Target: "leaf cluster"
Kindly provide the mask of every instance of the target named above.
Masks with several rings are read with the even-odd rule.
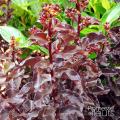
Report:
[[[120,105],[119,101],[120,95],[120,27],[112,27],[116,25],[115,21],[119,22],[120,4],[114,3],[113,1],[103,0],[105,1],[97,0],[92,0],[88,1],[84,0],[72,0],[68,1],[62,0],[53,0],[53,4],[48,2],[47,4],[40,6],[40,0],[32,1],[34,0],[12,0],[13,17],[19,21],[17,29],[8,25],[9,26],[0,26],[0,36],[1,34],[0,43],[1,48],[0,51],[0,120],[39,120],[94,120],[105,120],[106,118],[99,116],[90,116],[89,111],[89,107],[111,107],[115,111],[114,116],[107,116],[109,120],[119,119],[120,113],[119,111]],[[27,31],[26,38],[19,28],[19,23],[21,20],[25,30],[33,24],[33,27]],[[41,26],[37,26],[34,22],[30,22],[31,17],[35,18]],[[105,13],[98,12],[98,5],[100,9],[104,9]],[[67,2],[69,7],[65,7]],[[7,23],[14,26],[13,23]],[[30,25],[26,25],[28,21]]]

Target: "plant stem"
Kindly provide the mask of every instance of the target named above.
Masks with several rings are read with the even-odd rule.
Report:
[[[81,28],[80,27],[81,18],[81,14],[80,11],[81,13],[80,9],[79,0],[77,0],[76,7],[76,8],[78,12],[78,19],[77,23],[78,21],[77,26],[78,24],[77,28],[77,32],[79,39],[78,40],[80,40],[80,32]],[[81,83],[84,90],[85,90],[85,84],[84,80],[81,80]],[[77,41],[77,42],[78,42],[79,41]]]
[[[77,31],[79,37],[80,31],[80,26],[81,18],[81,14],[79,14],[78,17],[78,24]]]
[[[49,43],[49,50],[50,60],[51,65],[52,63],[52,47],[51,34],[51,28],[52,22],[50,18],[49,22],[48,31],[48,37],[50,42]]]
[[[49,53],[50,59],[49,57],[50,61],[50,65],[51,64],[53,63],[52,50],[52,44],[51,35],[52,37],[51,31],[52,21],[52,17],[49,21],[48,32],[48,37],[50,42],[49,43]],[[51,70],[51,75],[53,78],[53,70]]]
[[[78,17],[78,22],[77,31],[79,37],[80,32],[80,28],[81,16],[80,11],[79,0],[77,0],[76,7],[76,8],[78,11],[79,12]]]
[[[10,46],[12,51],[11,56],[12,54],[12,62],[15,62],[15,39],[13,35],[11,38],[11,45]]]

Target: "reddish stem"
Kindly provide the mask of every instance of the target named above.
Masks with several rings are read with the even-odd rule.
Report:
[[[12,50],[12,54],[11,52],[12,56],[12,61],[15,62],[15,40],[14,36],[12,36],[11,41],[11,45],[10,46]]]
[[[52,59],[52,46],[51,35],[52,37],[51,31],[52,21],[51,20],[53,19],[50,19],[48,29],[48,37],[50,42],[49,43],[49,53],[50,57],[50,61],[51,65],[53,60]]]
[[[52,42],[50,40],[49,45],[49,49],[50,61],[51,65],[52,63],[52,50],[51,52],[52,46]]]
[[[79,12],[78,17],[78,22],[77,31],[79,37],[80,32],[80,28],[81,16],[80,11],[79,0],[77,0],[76,7],[76,8]]]
[[[81,18],[80,9],[79,0],[77,0],[76,7],[76,8],[78,11],[79,12],[78,17],[78,21],[77,32],[79,38],[80,35],[80,30],[81,30],[80,26]],[[85,90],[85,83],[82,79],[81,83],[84,90]]]
[[[81,19],[81,15],[79,13],[78,18],[78,24],[77,31],[79,37],[80,31],[80,25]]]
[[[50,61],[51,65],[53,63],[52,50],[52,43],[51,38],[52,34],[51,31],[52,21],[52,17],[49,22],[48,31],[48,37],[50,42],[49,43],[49,51]],[[53,78],[53,70],[51,70],[51,75]]]

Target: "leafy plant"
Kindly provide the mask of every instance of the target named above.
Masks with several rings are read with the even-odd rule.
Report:
[[[114,1],[112,0],[90,0],[88,7],[86,11],[87,12],[91,15],[99,19],[103,16],[103,14],[114,6],[116,5]]]
[[[115,2],[113,7],[111,4],[112,7],[108,9],[106,9],[106,13],[104,10],[103,14],[101,14],[101,16],[98,21],[99,21],[99,25],[96,25],[92,26],[92,30],[90,25],[89,27],[88,25],[88,28],[83,29],[81,32],[81,36],[85,36],[85,35],[90,33],[93,32],[99,32],[97,31],[102,32],[105,34],[104,24],[105,26],[106,23],[110,23],[109,24],[111,28],[117,26],[119,26],[119,22],[118,18],[120,17],[120,4],[115,4]],[[94,3],[95,4],[101,5],[100,4],[99,2],[101,1],[99,1],[97,4],[97,0],[95,3],[91,0],[91,3],[88,3],[95,7]],[[102,5],[102,1],[103,3],[103,5],[107,5],[108,4],[104,4],[104,3],[106,0],[103,2],[102,0],[101,3]],[[98,12],[99,13],[100,15],[100,12]],[[90,13],[89,15],[91,15]],[[109,4],[110,6],[110,3]]]
[[[11,26],[17,27],[19,30],[23,32],[27,35],[29,34],[26,31],[31,27],[32,27],[33,24],[39,26],[37,22],[36,22],[39,16],[39,13],[41,9],[42,5],[43,4],[50,1],[46,0],[34,0],[36,1],[32,0],[11,0],[11,4],[10,5],[12,10],[13,10],[12,14],[13,14],[12,18],[8,21],[8,24]]]
[[[25,47],[21,49],[16,47],[16,40],[19,36],[21,41],[24,37],[19,31],[12,27],[5,26],[1,26],[0,34],[6,41],[10,42],[8,48],[4,47],[8,43],[4,43],[1,37],[1,41],[4,46],[0,49],[0,62],[1,60],[0,69],[0,119],[5,120],[10,119],[15,120],[19,119],[36,120],[86,120],[88,119],[93,120],[93,119],[97,120],[101,119],[102,120],[107,119],[99,116],[94,117],[89,115],[88,107],[107,107],[114,107],[115,112],[115,116],[110,116],[109,119],[119,119],[120,114],[119,111],[119,98],[120,94],[119,86],[120,72],[119,68],[120,56],[120,48],[119,50],[120,42],[120,28],[115,28],[111,29],[109,23],[105,23],[103,26],[107,33],[105,36],[102,32],[97,32],[100,28],[101,24],[99,20],[93,17],[87,16],[83,16],[83,13],[87,7],[89,2],[85,0],[70,0],[75,6],[69,8],[63,9],[57,4],[44,4],[41,10],[39,20],[41,27],[33,26],[29,31],[29,39],[31,42],[30,46]],[[68,24],[68,21],[64,20],[59,20],[58,15],[62,12],[70,20],[72,24]],[[90,29],[95,29],[96,31],[89,33]],[[107,6],[104,6],[105,10],[109,8],[108,4]],[[85,36],[80,38],[81,32]],[[9,31],[11,34],[6,35]],[[28,6],[24,11],[28,10]],[[85,32],[89,29],[89,30],[86,34]],[[15,32],[11,33],[11,30]],[[37,52],[40,50],[42,52]]]
[[[13,27],[9,26],[0,26],[0,34],[3,38],[5,40],[10,43],[12,37],[14,36],[16,40],[16,47],[25,47],[29,46],[30,43],[24,35],[19,31]]]
[[[120,4],[117,4],[117,5],[105,13],[101,19],[103,24],[107,22],[110,24],[112,23],[119,18],[120,14]]]

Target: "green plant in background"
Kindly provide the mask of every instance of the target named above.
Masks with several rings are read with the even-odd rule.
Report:
[[[8,21],[8,25],[13,26],[17,28],[26,35],[28,34],[28,29],[32,27],[34,25],[40,28],[42,26],[37,22],[38,16],[39,18],[39,13],[43,4],[45,3],[49,3],[58,4],[61,6],[63,11],[66,9],[64,8],[75,8],[75,4],[74,3],[70,3],[69,0],[32,0],[11,0],[11,9],[13,9],[12,16],[12,18]],[[82,16],[92,16],[100,21],[100,25],[91,25],[85,28],[81,31],[81,37],[86,35],[92,32],[96,32],[100,31],[105,32],[103,26],[105,23],[106,22],[111,22],[111,27],[118,26],[120,25],[120,22],[117,20],[119,16],[119,8],[120,10],[119,4],[117,4],[112,0],[90,0],[88,5],[85,11],[83,13],[82,11]],[[61,12],[57,17],[62,21],[64,21],[70,24],[75,27],[77,26],[76,24],[72,22],[69,18],[67,18],[64,12]],[[3,14],[1,11],[1,15]],[[117,15],[117,18],[116,17]]]
[[[111,28],[117,26],[119,26],[120,24],[119,20],[118,19],[120,15],[119,9],[120,11],[120,7],[119,3],[115,3],[114,0],[89,0],[89,3],[85,11],[83,13],[82,11],[82,16],[92,16],[92,17],[97,19],[100,23],[100,25],[91,25],[83,29],[80,34],[81,37],[85,36],[90,33],[95,32],[101,32],[105,33],[104,26],[104,25],[106,22],[110,22]],[[63,9],[64,11],[64,9],[69,7],[70,8],[75,8],[75,4],[73,3],[71,3],[70,5],[69,0],[50,0],[50,3],[55,3],[60,5]],[[66,17],[64,13],[64,12],[62,13],[57,17],[62,20],[60,21],[65,21],[75,27],[78,26],[75,23],[71,22],[71,20],[67,18]]]
[[[102,24],[105,24],[107,21],[110,25],[115,24],[116,20],[118,21],[118,19],[120,15],[120,4],[117,4],[113,7],[112,8],[105,12],[101,19]],[[115,25],[114,26],[115,26]]]
[[[36,22],[39,16],[39,13],[43,4],[50,1],[46,0],[11,0],[11,9],[13,9],[12,15],[13,15],[11,19],[9,20],[8,24],[17,28],[21,31],[25,33],[27,36],[27,32],[26,32],[31,26],[36,25],[38,26],[37,22]]]
[[[92,32],[103,32],[105,35],[104,25],[105,23],[109,23],[111,28],[113,27],[120,26],[120,20],[118,19],[120,15],[120,5],[118,2],[117,5],[114,1],[110,0],[90,0],[89,4],[86,10],[87,16],[92,16],[97,19],[99,20],[100,24],[98,25],[91,26],[91,25],[86,28],[84,28],[81,32],[81,36],[84,36]]]
[[[75,7],[75,4],[74,3],[70,3],[69,0],[49,0],[49,2],[54,4],[58,4],[64,9],[68,8]]]
[[[35,51],[39,51],[43,53],[44,54],[48,54],[48,50],[43,47],[39,46],[31,45],[33,43],[29,40],[28,35],[28,29],[35,25],[38,27],[41,25],[36,22],[39,16],[39,14],[43,4],[50,2],[47,0],[15,0],[11,0],[10,3],[10,4],[8,7],[8,2],[6,2],[2,3],[1,8],[1,12],[0,12],[2,17],[6,19],[3,15],[5,14],[5,11],[3,11],[3,8],[7,8],[4,10],[6,10],[10,7],[11,11],[12,9],[11,18],[5,22],[9,25],[7,26],[0,26],[0,34],[3,39],[9,43],[11,42],[12,35],[13,36],[14,36],[16,43],[16,48],[20,48],[25,49],[27,50],[29,54],[27,54],[24,58],[28,56],[31,53]],[[9,12],[8,10],[7,12]],[[24,57],[24,54],[23,55]]]
[[[116,3],[112,0],[90,0],[89,3],[88,8],[87,6],[86,12],[90,15],[99,19],[103,16],[105,12],[112,8],[112,7],[116,5]]]
[[[13,35],[16,40],[16,47],[20,48],[27,47],[30,45],[30,41],[28,41],[26,37],[17,29],[13,27],[9,26],[0,26],[0,34],[4,40],[8,42],[9,44],[11,40],[11,38]]]

